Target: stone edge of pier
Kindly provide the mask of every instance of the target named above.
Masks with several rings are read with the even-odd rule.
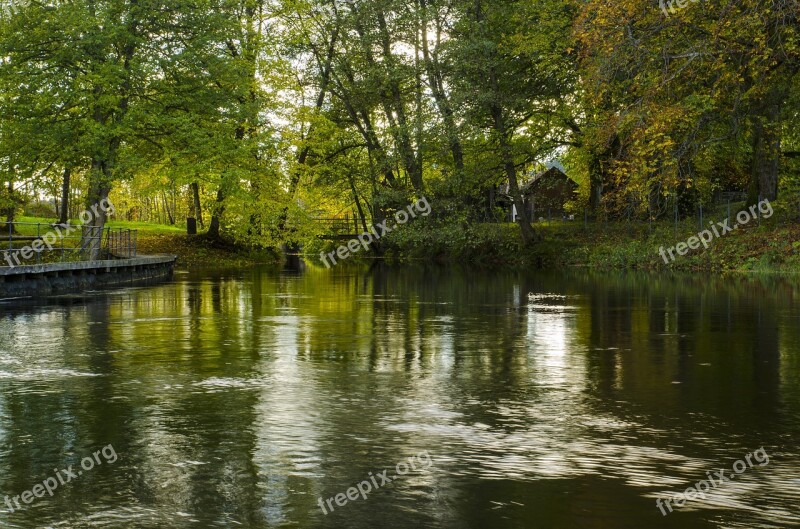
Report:
[[[0,267],[0,298],[15,297],[36,297],[62,293],[77,292],[93,288],[123,286],[161,281],[171,278],[176,260],[176,255],[162,254],[123,259],[40,264],[12,267]]]

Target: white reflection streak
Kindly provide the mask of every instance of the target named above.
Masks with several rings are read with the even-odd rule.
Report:
[[[260,370],[264,381],[264,388],[260,393],[255,427],[258,440],[253,463],[259,470],[260,484],[263,490],[262,511],[270,525],[277,525],[288,522],[290,513],[285,510],[292,492],[288,481],[291,476],[311,477],[320,466],[319,417],[316,384],[310,371],[310,363],[298,361],[300,327],[309,324],[299,317],[290,315],[269,318],[274,335],[268,354],[264,356]]]
[[[447,377],[451,375],[455,362],[455,343],[454,338],[455,334],[454,317],[450,315],[443,315],[430,320],[436,324],[435,331],[431,334],[434,350],[425,352],[435,355],[440,370],[440,376]]]
[[[567,382],[567,356],[570,346],[567,321],[566,306],[536,303],[542,299],[537,296],[530,300],[528,305],[527,322],[527,338],[529,350],[533,354],[538,374],[538,379],[548,385],[561,385]],[[577,380],[571,380],[572,383],[577,383]]]

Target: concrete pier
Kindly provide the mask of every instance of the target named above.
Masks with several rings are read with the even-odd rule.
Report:
[[[17,297],[34,297],[71,292],[78,292],[90,289],[103,287],[124,286],[154,282],[171,278],[176,257],[172,255],[155,255],[123,259],[96,261],[68,262],[11,267],[0,267],[0,298]]]

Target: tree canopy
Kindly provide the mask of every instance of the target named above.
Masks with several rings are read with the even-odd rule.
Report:
[[[597,215],[654,218],[665,214],[669,196],[702,203],[719,191],[747,191],[751,202],[797,188],[800,138],[794,126],[800,110],[798,0],[714,0],[677,3],[646,0],[294,0],[31,0],[7,4],[0,12],[0,206],[12,220],[24,198],[52,198],[66,210],[68,197],[88,205],[111,196],[126,219],[180,223],[187,216],[197,217],[211,235],[268,246],[300,242],[316,233],[313,218],[351,216],[365,229],[416,198],[428,195],[437,211],[476,223],[498,218],[495,197],[502,185],[517,208],[523,241],[535,241],[522,202],[521,186],[546,162],[560,159],[581,188],[579,204]]]

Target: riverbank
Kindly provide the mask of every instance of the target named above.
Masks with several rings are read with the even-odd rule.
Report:
[[[148,255],[170,254],[178,256],[174,267],[181,269],[238,268],[253,266],[259,264],[275,264],[280,262],[282,257],[276,251],[246,247],[223,241],[215,241],[203,235],[187,235],[185,227],[171,226],[139,222],[119,221],[109,221],[106,226],[112,228],[125,228],[137,231],[137,255]],[[40,223],[45,227],[54,221],[52,219],[33,217],[20,217],[19,222]],[[36,233],[35,228],[31,227],[32,233]]]
[[[222,241],[215,241],[203,235],[195,235],[191,236],[184,233],[160,233],[143,230],[138,232],[138,252],[142,254],[148,254],[171,253],[177,255],[176,267],[181,269],[238,268],[253,266],[259,264],[275,264],[281,262],[281,257],[277,252],[266,249],[249,248]]]
[[[682,256],[674,252],[674,260],[669,259],[668,249],[688,240],[700,231],[699,219],[682,221],[677,227],[672,223],[620,222],[599,223],[576,221],[535,224],[537,241],[526,249],[522,244],[518,226],[509,223],[501,224],[454,222],[435,217],[419,219],[388,235],[383,241],[384,259],[399,264],[415,261],[468,264],[486,267],[554,269],[568,267],[590,267],[594,269],[701,272],[735,272],[797,273],[800,269],[800,224],[797,209],[776,207],[770,218],[761,217],[726,234],[713,238],[706,249],[702,246]],[[140,255],[173,254],[177,256],[176,269],[239,268],[262,264],[277,264],[283,258],[277,251],[249,248],[210,239],[202,235],[188,236],[181,227],[134,222],[112,221],[109,227],[138,229],[137,248]],[[727,212],[719,210],[707,213],[703,226],[724,221]],[[315,263],[322,245],[315,244],[307,258]],[[49,223],[47,219],[25,217],[23,221]]]
[[[715,272],[754,272],[795,273],[800,271],[800,227],[796,205],[789,208],[776,207],[770,218],[759,217],[725,234],[716,224],[725,220],[726,212],[719,209],[708,214],[700,225],[699,219],[690,219],[677,224],[666,222],[635,222],[585,223],[581,220],[564,222],[536,223],[537,242],[526,248],[522,245],[518,226],[511,224],[446,224],[435,220],[418,222],[388,236],[385,240],[385,258],[399,262],[421,259],[444,263],[453,262],[490,266],[537,268],[589,267],[610,270],[627,270]],[[711,229],[711,221],[720,234],[708,242],[708,248],[689,249],[685,256],[673,251],[674,260],[669,257],[669,249],[687,241],[704,229]]]

